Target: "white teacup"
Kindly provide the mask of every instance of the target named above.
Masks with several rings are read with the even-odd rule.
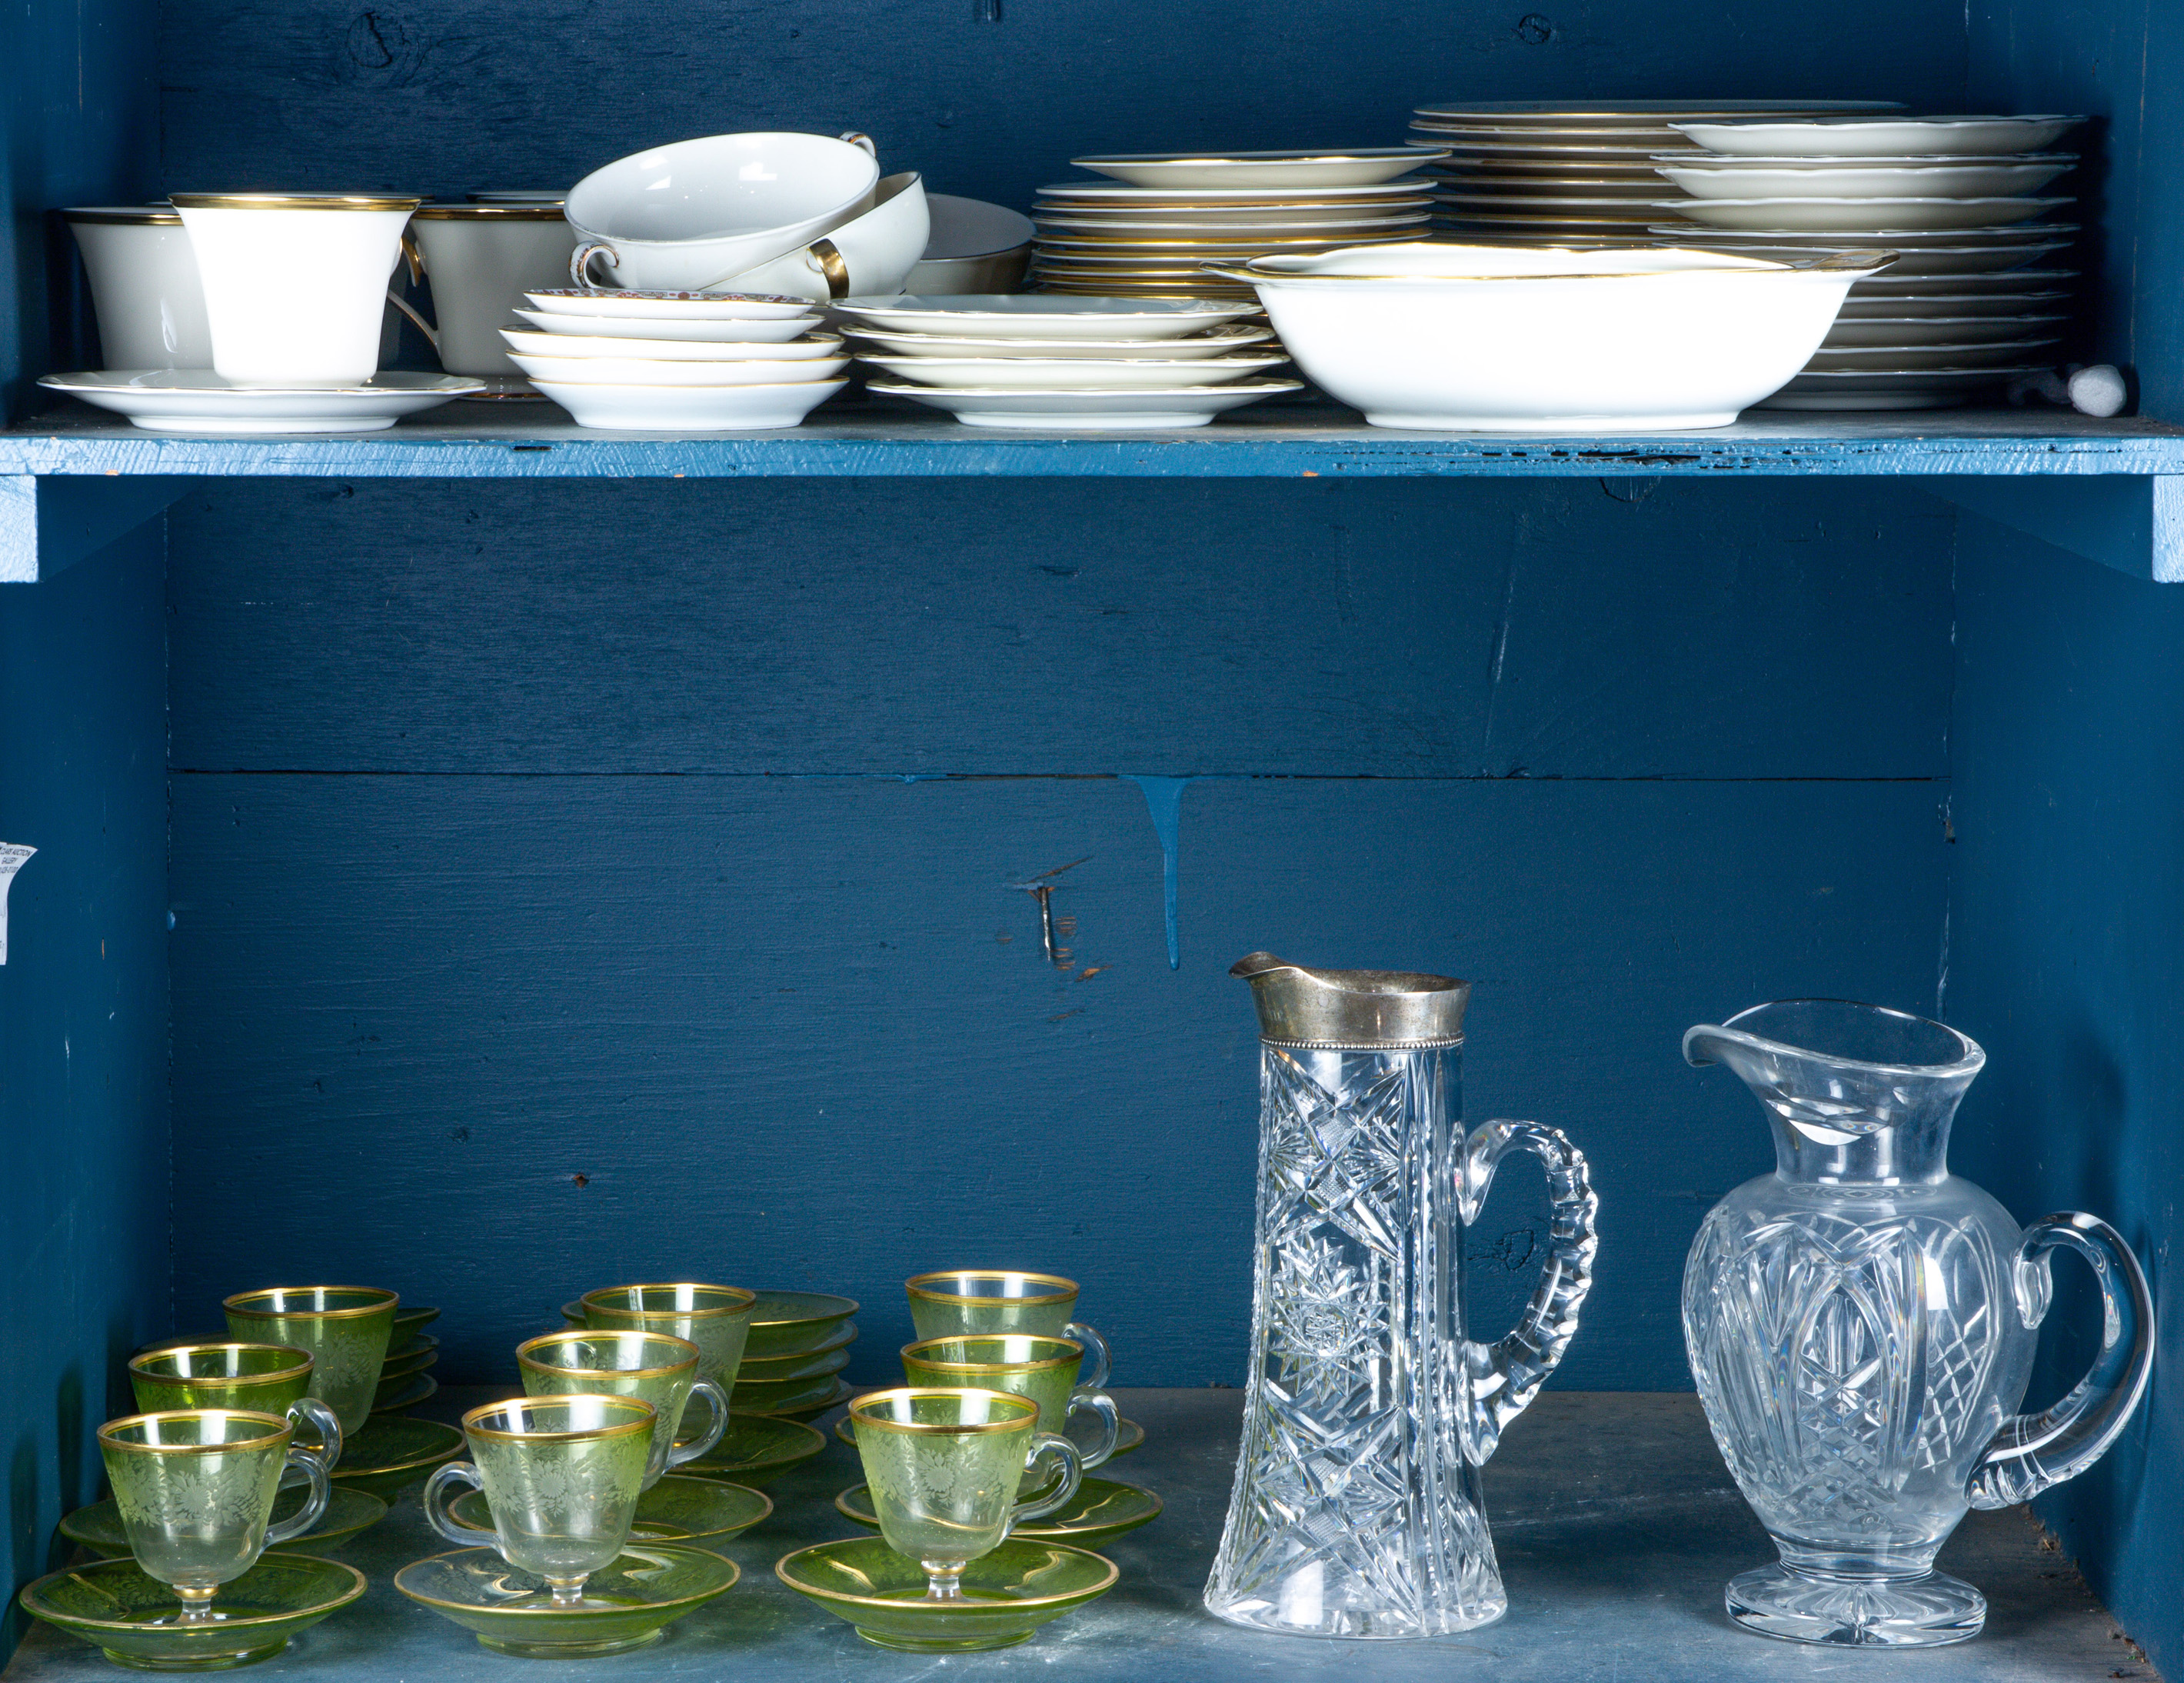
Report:
[[[502,203],[427,203],[418,208],[410,229],[431,287],[436,323],[430,334],[443,370],[452,374],[509,377],[519,374],[499,332],[528,292],[559,287],[566,276],[576,237],[557,204]]]
[[[566,212],[581,242],[570,271],[577,284],[644,291],[702,290],[804,246],[868,209],[879,173],[872,142],[862,135],[828,137],[782,131],[716,136],[682,142],[618,160],[586,176],[569,192]]]
[[[365,381],[377,371],[389,276],[400,258],[403,231],[421,200],[412,196],[254,193],[204,194],[172,195],[191,241],[203,281],[216,373],[238,384],[346,383]]]
[[[876,187],[872,208],[827,231],[809,244],[732,278],[726,285],[732,290],[801,297],[820,302],[848,296],[894,297],[901,293],[908,276],[918,262],[929,238],[929,213],[921,177],[916,172],[904,172],[882,179]]]
[[[64,211],[82,254],[92,297],[105,366],[114,370],[204,369],[213,365],[212,341],[196,259],[179,214],[165,205],[73,208]]]

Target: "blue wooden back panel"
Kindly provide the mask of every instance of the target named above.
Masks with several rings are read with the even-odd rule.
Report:
[[[0,1297],[0,1443],[7,1505],[0,1541],[0,1582],[14,1585],[59,1565],[71,1551],[53,1549],[54,1522],[97,1495],[103,1472],[94,1435],[100,1422],[132,1408],[120,1364],[138,1343],[166,1329],[169,1314],[169,1140],[163,551],[154,527],[35,587],[0,587],[0,840],[37,847],[8,891],[8,959],[0,973],[0,1246],[8,1290]],[[0,1645],[10,1647],[20,1618],[9,1598]]]

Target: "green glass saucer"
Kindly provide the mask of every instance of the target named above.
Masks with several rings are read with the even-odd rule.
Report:
[[[480,1645],[499,1652],[534,1658],[582,1658],[623,1652],[658,1641],[666,1626],[722,1595],[738,1580],[738,1568],[718,1554],[702,1548],[649,1544],[628,1547],[614,1563],[587,1580],[582,1606],[556,1609],[543,1581],[513,1569],[493,1549],[471,1549],[425,1558],[400,1569],[393,1581],[401,1593],[474,1633]]]
[[[766,1411],[772,1418],[808,1422],[860,1395],[864,1389],[838,1379],[830,1391],[820,1399],[798,1407]]]
[[[399,1491],[421,1480],[436,1466],[455,1457],[464,1448],[463,1435],[453,1426],[408,1416],[374,1413],[364,1428],[347,1439],[342,1458],[332,1474],[335,1488],[361,1490],[391,1502]]]
[[[390,1357],[404,1353],[414,1347],[421,1335],[421,1329],[441,1316],[442,1311],[436,1307],[398,1307],[390,1337],[388,1353]]]
[[[751,1317],[744,1353],[745,1359],[816,1353],[822,1344],[861,1307],[855,1300],[829,1294],[759,1290]]]
[[[805,1351],[774,1357],[753,1357],[746,1353],[738,1368],[738,1383],[747,1381],[769,1383],[813,1377],[837,1371],[847,1362],[846,1348],[860,1336],[855,1324],[846,1321],[838,1324],[825,1340]]]
[[[1106,1593],[1119,1576],[1117,1568],[1097,1553],[1064,1545],[1011,1538],[964,1569],[961,1599],[929,1600],[922,1567],[872,1537],[823,1543],[792,1552],[776,1563],[776,1574],[784,1584],[855,1626],[866,1641],[884,1647],[921,1652],[945,1652],[1005,1647],[1027,1641],[1037,1628]]]
[[[637,1543],[685,1543],[704,1547],[727,1540],[767,1517],[774,1510],[772,1500],[754,1489],[722,1480],[669,1474],[640,1496],[630,1537]],[[457,1521],[484,1530],[493,1529],[492,1512],[482,1491],[471,1490],[456,1499],[449,1511]]]
[[[770,1482],[793,1467],[824,1450],[826,1439],[816,1429],[799,1422],[762,1415],[732,1413],[728,1425],[717,1446],[705,1457],[683,1463],[677,1470],[680,1474],[723,1480],[753,1488]]]
[[[1164,1507],[1159,1496],[1140,1487],[1094,1477],[1085,1477],[1072,1500],[1050,1515],[1015,1526],[1011,1537],[1095,1548],[1159,1517]],[[837,1495],[833,1505],[844,1517],[876,1530],[879,1522],[866,1485],[861,1483]]]
[[[779,1383],[747,1384],[739,1379],[730,1394],[731,1407],[736,1411],[760,1413],[786,1413],[807,1407],[824,1407],[837,1389],[838,1382],[832,1373],[808,1379]]]
[[[357,1599],[367,1588],[365,1575],[347,1564],[304,1554],[266,1552],[249,1571],[220,1587],[213,1602],[215,1619],[207,1624],[184,1626],[176,1623],[180,1605],[173,1588],[147,1575],[131,1558],[92,1562],[39,1579],[22,1590],[19,1601],[27,1613],[99,1647],[113,1663],[133,1669],[173,1671],[229,1669],[269,1658],[286,1648],[291,1637]]]
[[[1126,1418],[1119,1420],[1117,1443],[1108,1462],[1143,1446],[1145,1437],[1143,1427]],[[834,1424],[834,1434],[839,1441],[854,1447],[855,1441],[852,1421],[847,1414]]]
[[[282,1552],[326,1557],[387,1515],[387,1502],[363,1490],[335,1485],[321,1522],[309,1532],[281,1545]],[[131,1552],[117,1502],[109,1499],[65,1515],[58,1528],[61,1535],[104,1558],[130,1558]],[[271,1524],[280,1524],[298,1512],[306,1498],[307,1488],[300,1485],[279,1491],[271,1513]]]
[[[421,1371],[435,1364],[438,1358],[438,1340],[429,1335],[421,1335],[411,1347],[398,1354],[391,1354],[384,1360],[381,1371],[382,1381]]]
[[[370,1413],[375,1416],[399,1413],[431,1398],[440,1389],[437,1381],[429,1373],[418,1373],[383,1381],[376,1389]]]

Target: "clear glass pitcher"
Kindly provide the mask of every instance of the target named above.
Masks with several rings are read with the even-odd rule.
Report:
[[[1467,984],[1429,974],[1306,970],[1260,952],[1231,970],[1251,982],[1260,1018],[1262,1117],[1251,1359],[1235,1483],[1205,1604],[1221,1619],[1262,1630],[1333,1637],[1412,1638],[1460,1631],[1496,1619],[1507,1608],[1481,1497],[1478,1470],[1563,1353],[1591,1283],[1596,1206],[1583,1156],[1560,1132],[1530,1122],[1492,1121],[1467,1131],[1460,1119],[1459,1071]],[[1501,1158],[1515,1149],[1542,1157],[1554,1212],[1547,1259],[1521,1324],[1496,1344],[1465,1336],[1462,1251]]]
[[[1986,1602],[1976,1588],[1931,1569],[1935,1555],[1969,1508],[2016,1504],[2086,1469],[2113,1443],[2147,1388],[2156,1329],[2145,1279],[2131,1251],[2109,1225],[2084,1214],[2051,1215],[2021,1230],[1998,1201],[1947,1168],[1947,1140],[1958,1102],[1986,1061],[1979,1045],[1942,1023],[1841,1000],[1769,1003],[1685,1034],[1683,1051],[1692,1065],[1727,1064],[1762,1101],[1775,1137],[1777,1169],[1734,1190],[1705,1218],[1687,1262],[1682,1302],[1685,1340],[1700,1400],[1733,1478],[1777,1545],[1780,1563],[1738,1575],[1726,1590],[1729,1614],[1750,1630],[1794,1640],[1849,1646],[1914,1647],[1964,1641],[1982,1628]],[[2103,1298],[2102,1351],[2081,1384],[2042,1414],[2018,1414],[2050,1296],[2049,1253],[2073,1250],[2092,1264]]]

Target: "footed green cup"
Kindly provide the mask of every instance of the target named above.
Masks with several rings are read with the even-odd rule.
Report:
[[[1093,1414],[1100,1423],[1093,1446],[1081,1451],[1085,1469],[1099,1466],[1113,1455],[1120,1420],[1112,1398],[1092,1385],[1077,1383],[1086,1350],[1075,1340],[1024,1335],[986,1335],[929,1339],[905,1346],[900,1353],[906,1381],[912,1387],[965,1387],[994,1390],[1024,1397],[1037,1405],[1041,1432],[1061,1435],[1069,1418],[1079,1410]]]
[[[225,1300],[230,1335],[237,1340],[287,1346],[308,1351],[315,1361],[308,1394],[326,1403],[337,1418],[343,1434],[354,1435],[369,1420],[399,1300],[394,1292],[374,1288],[315,1286],[269,1289],[239,1294]]]
[[[727,1391],[733,1387],[747,1340],[756,1294],[739,1288],[702,1284],[678,1283],[617,1286],[586,1293],[581,1301],[591,1329],[634,1330],[663,1334],[695,1345],[700,1353],[697,1376]]]
[[[198,1409],[220,1409],[283,1415],[293,1424],[307,1425],[329,1471],[339,1463],[343,1435],[337,1416],[321,1402],[307,1395],[315,1363],[309,1352],[292,1346],[239,1343],[202,1342],[171,1345],[140,1353],[127,1364],[138,1409],[145,1413]]]
[[[726,1392],[711,1381],[697,1378],[699,1351],[686,1340],[633,1330],[551,1334],[528,1340],[516,1350],[525,1389],[531,1396],[582,1394],[631,1396],[651,1405],[656,1413],[644,1486],[648,1490],[669,1469],[704,1455],[717,1445],[730,1416]],[[687,1442],[676,1441],[688,1403],[693,1395],[703,1397],[710,1411],[707,1427]]]

